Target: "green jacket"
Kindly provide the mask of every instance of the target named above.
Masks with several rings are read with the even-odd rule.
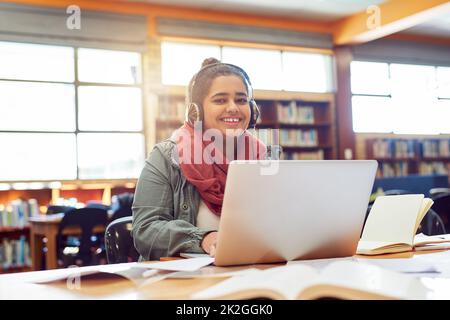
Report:
[[[196,227],[196,222],[200,201],[200,197],[196,188],[186,180],[179,168],[176,144],[170,140],[165,140],[155,146],[145,163],[136,187],[133,205],[133,220],[132,233],[135,247],[141,255],[140,260],[157,260],[161,257],[168,256],[175,256],[182,252],[204,253],[201,244],[203,237],[209,232],[214,231]]]

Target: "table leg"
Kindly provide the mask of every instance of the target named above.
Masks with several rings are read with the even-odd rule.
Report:
[[[38,234],[37,234],[32,231],[30,237],[30,242],[32,261],[32,269],[35,271],[41,270],[42,266],[41,264],[43,252],[43,246],[42,237]]]
[[[58,268],[57,259],[57,253],[56,242],[57,230],[58,226],[56,225],[50,225],[46,233],[47,241],[46,245],[47,249],[46,256],[46,268],[49,269],[54,269]]]

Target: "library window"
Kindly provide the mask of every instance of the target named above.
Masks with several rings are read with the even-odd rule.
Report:
[[[333,91],[332,62],[332,56],[330,55],[311,53],[292,52],[282,51],[282,71],[283,89],[291,91],[312,92],[324,93]]]
[[[7,42],[0,42],[0,148],[6,156],[0,157],[0,168],[9,168],[0,172],[0,181],[41,180],[107,179],[137,178],[144,158],[144,145],[142,103],[141,54],[134,52],[130,52]]]
[[[324,54],[296,52],[287,51],[226,46],[183,43],[166,41],[161,43],[162,84],[167,85],[181,85],[186,86],[194,73],[198,71],[203,60],[208,57],[214,57],[226,63],[236,64],[244,69],[251,79],[253,88],[264,90],[285,90],[303,92],[333,92],[332,56]]]
[[[247,48],[229,47],[222,47],[222,61],[240,66],[247,72],[252,82],[252,86],[256,89],[277,90],[282,90],[282,67],[281,56],[280,51],[274,50],[251,49]]]
[[[212,45],[194,44],[171,42],[161,42],[161,58],[162,80],[162,84],[169,85],[178,85],[187,86],[192,77],[200,68],[204,59],[209,57],[213,57],[219,60],[221,59],[221,48],[217,45]]]
[[[448,119],[449,114],[448,93],[450,75],[449,68],[433,66],[401,64],[393,64],[374,62],[353,61],[351,65],[352,106],[353,118],[353,131],[358,132],[373,132],[403,134],[443,134],[450,133],[450,126],[444,119]]]

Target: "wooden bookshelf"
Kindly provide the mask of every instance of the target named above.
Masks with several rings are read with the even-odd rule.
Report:
[[[7,268],[0,267],[0,274],[4,274],[22,272],[26,272],[33,271],[31,266],[16,266]]]
[[[286,130],[293,131],[292,135],[301,132],[309,132],[314,131],[317,138],[316,143],[306,145],[293,143],[281,144],[283,151],[282,158],[289,158],[296,155],[305,153],[306,156],[311,157],[313,152],[320,152],[322,159],[335,159],[337,154],[337,147],[335,129],[334,95],[330,93],[310,93],[264,90],[254,90],[254,97],[261,111],[261,118],[255,129],[276,129],[286,134]],[[152,90],[156,96],[157,106],[155,113],[155,144],[169,137],[173,131],[182,125],[185,113],[185,86],[161,86]],[[288,119],[280,117],[279,107],[296,103],[301,110],[309,108],[313,117],[304,123],[299,119]]]
[[[0,229],[0,237],[5,236],[9,237],[13,237],[18,234],[23,234],[29,232],[30,230],[29,226],[19,227],[9,227],[1,226]]]
[[[446,174],[450,176],[450,139],[446,138],[414,138],[410,139],[402,138],[375,138],[371,139],[366,139],[366,159],[376,159],[379,163],[379,167],[377,175],[380,177],[387,176],[401,176],[413,174],[420,174],[424,175],[435,174]]]

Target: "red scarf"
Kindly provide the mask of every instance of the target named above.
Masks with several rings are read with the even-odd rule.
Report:
[[[219,142],[216,144],[209,138],[204,138],[204,132],[199,130],[199,134],[194,138],[194,129],[190,124],[186,123],[175,131],[172,137],[177,144],[178,154],[180,166],[182,173],[189,183],[195,186],[204,202],[211,211],[220,217],[222,206],[228,168],[230,160],[254,160],[265,159],[266,153],[266,147],[262,142],[247,131],[246,131],[234,141],[238,148],[237,156],[232,152],[233,156],[225,156],[221,150],[223,144]],[[227,140],[229,146],[233,140]],[[222,139],[227,139],[222,134]],[[235,148],[229,148],[233,151]],[[198,151],[196,155],[194,151]]]

